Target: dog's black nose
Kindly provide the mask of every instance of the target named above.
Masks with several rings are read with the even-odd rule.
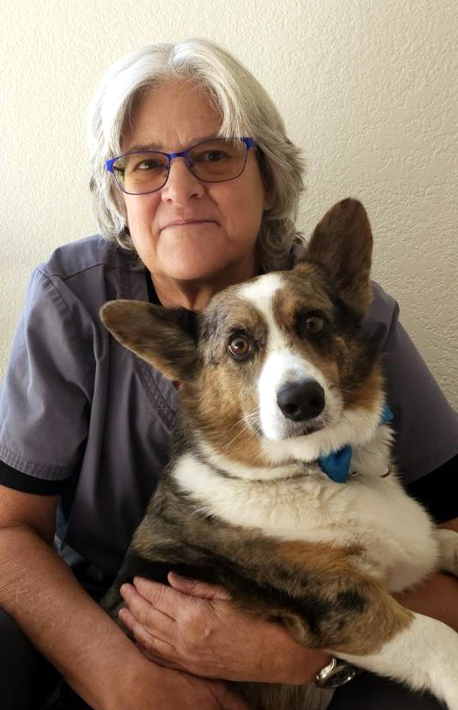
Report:
[[[292,382],[284,384],[280,389],[277,395],[277,403],[284,416],[294,421],[303,421],[314,418],[320,414],[324,408],[325,404],[325,397],[323,388],[314,380],[304,380],[300,382]]]

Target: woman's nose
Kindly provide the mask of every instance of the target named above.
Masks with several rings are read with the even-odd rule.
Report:
[[[205,189],[204,185],[197,179],[189,169],[184,158],[175,158],[171,162],[167,181],[161,192],[162,199],[166,201],[172,201],[179,205],[185,205],[192,197],[199,197],[204,194]]]

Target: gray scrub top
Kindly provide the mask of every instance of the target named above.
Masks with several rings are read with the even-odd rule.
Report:
[[[34,479],[35,483],[56,482],[61,498],[58,515],[57,532],[61,553],[75,552],[106,575],[116,574],[132,534],[141,519],[160,470],[167,463],[171,434],[175,423],[176,391],[173,384],[110,336],[99,319],[99,310],[106,301],[120,298],[149,300],[144,268],[139,270],[128,253],[95,235],[56,249],[48,262],[37,267],[31,278],[24,308],[13,343],[8,367],[0,391],[0,461]],[[365,325],[382,348],[389,404],[393,412],[396,435],[396,456],[405,482],[411,482],[438,468],[458,453],[458,419],[403,328],[398,322],[398,304],[374,283],[374,298]]]

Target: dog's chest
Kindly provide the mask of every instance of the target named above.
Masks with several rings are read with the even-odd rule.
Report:
[[[299,541],[325,543],[342,547],[359,547],[364,549],[360,562],[367,571],[381,579],[387,580],[391,591],[398,591],[417,582],[434,567],[437,551],[429,518],[423,509],[406,495],[394,477],[389,478],[355,476],[345,484],[337,484],[326,479],[320,471],[303,476],[267,481],[255,481],[222,476],[210,466],[194,458],[192,454],[186,454],[178,462],[173,475],[181,488],[196,501],[199,510],[217,517],[231,525],[254,530],[280,541]]]

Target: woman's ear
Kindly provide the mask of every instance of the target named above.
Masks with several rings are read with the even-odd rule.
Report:
[[[189,380],[195,373],[198,361],[197,348],[198,314],[181,308],[165,308],[142,301],[124,300],[117,300],[106,303],[100,311],[101,318],[106,328],[121,344],[158,369],[169,379],[183,381]]]

